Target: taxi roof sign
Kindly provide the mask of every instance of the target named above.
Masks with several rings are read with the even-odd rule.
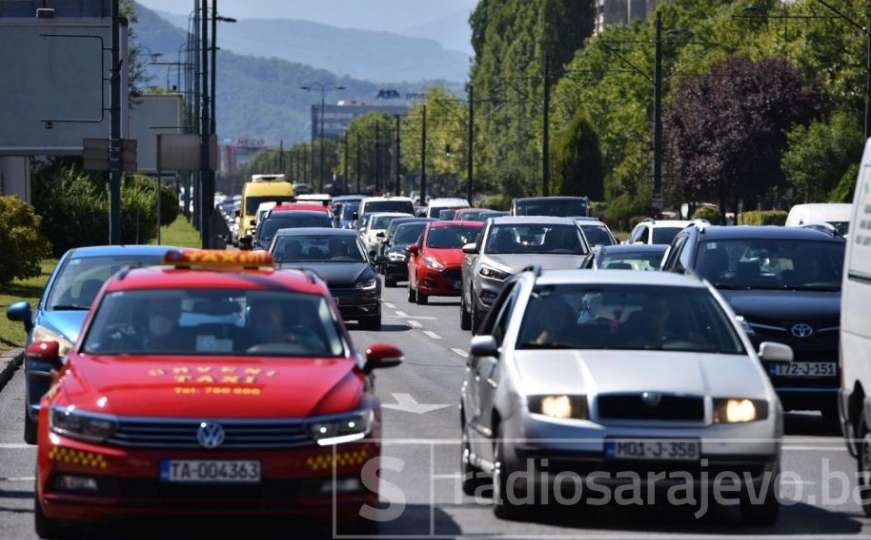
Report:
[[[171,265],[177,268],[201,268],[213,270],[228,269],[251,269],[274,268],[274,262],[271,254],[266,251],[236,251],[187,249],[183,250],[169,250],[164,257],[163,261],[164,265]]]

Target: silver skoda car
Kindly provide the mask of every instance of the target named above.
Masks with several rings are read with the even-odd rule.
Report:
[[[508,280],[471,345],[461,396],[463,490],[470,495],[492,487],[495,511],[498,517],[521,518],[529,501],[544,501],[543,490],[555,489],[549,500],[574,496],[589,505],[592,493],[600,503],[609,490],[632,481],[656,494],[683,482],[690,490],[732,489],[732,498],[724,497],[722,503],[740,505],[744,520],[759,525],[774,523],[778,514],[777,487],[783,426],[781,405],[758,359],[792,361],[790,347],[766,341],[756,353],[731,309],[712,287],[694,277],[649,273],[531,270]],[[558,478],[576,481],[546,484]]]

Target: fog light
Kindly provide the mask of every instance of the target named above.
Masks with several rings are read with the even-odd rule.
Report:
[[[361,481],[357,478],[347,478],[343,479],[338,479],[334,482],[330,480],[323,483],[321,489],[321,494],[342,493],[356,492],[361,490]]]
[[[98,492],[98,484],[95,478],[89,477],[70,475],[61,475],[56,478],[54,483],[57,490],[80,492]]]

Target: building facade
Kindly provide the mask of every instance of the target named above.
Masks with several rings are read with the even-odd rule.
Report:
[[[596,0],[596,33],[603,31],[607,26],[628,24],[636,20],[646,20],[655,10],[657,5],[660,0]]]
[[[382,113],[394,116],[405,116],[413,103],[426,97],[421,94],[409,94],[401,95],[397,90],[381,90],[373,100],[343,100],[334,105],[330,104],[325,105],[323,113],[323,130],[325,138],[338,138],[347,130],[355,118],[371,113]],[[312,140],[320,139],[321,105],[312,105],[311,112],[311,132]]]

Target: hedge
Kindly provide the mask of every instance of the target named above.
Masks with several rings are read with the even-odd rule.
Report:
[[[766,210],[762,211],[753,211],[745,212],[740,214],[740,225],[777,225],[781,226],[785,224],[788,213],[786,211],[778,210]]]
[[[718,224],[722,223],[722,216],[720,212],[717,208],[709,206],[701,206],[692,214],[692,219],[701,219],[706,220],[712,224]]]
[[[51,253],[50,244],[40,232],[41,218],[37,215],[32,206],[13,196],[0,196],[0,232],[0,285],[5,285],[13,280],[39,276],[41,272],[40,261]]]

